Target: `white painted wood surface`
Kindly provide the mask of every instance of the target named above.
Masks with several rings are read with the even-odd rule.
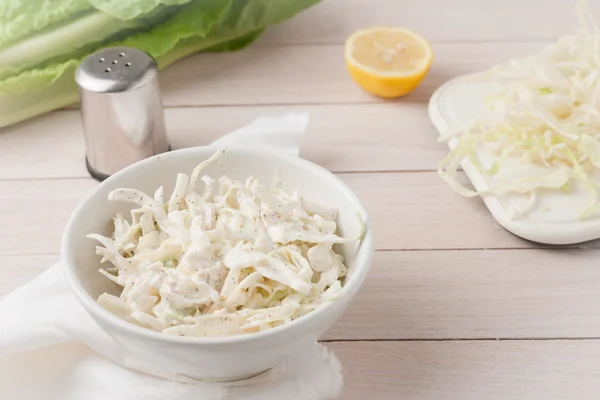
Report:
[[[302,156],[337,172],[363,198],[374,218],[378,249],[370,276],[354,304],[325,338],[343,363],[346,386],[342,399],[488,400],[597,399],[600,395],[600,248],[597,242],[564,249],[541,248],[511,236],[495,223],[479,200],[458,198],[434,173],[444,152],[426,115],[427,100],[436,87],[449,78],[485,68],[509,58],[529,54],[560,35],[572,32],[576,23],[571,0],[412,0],[327,0],[298,17],[267,32],[254,46],[240,53],[196,55],[174,65],[161,75],[170,139],[175,148],[205,144],[261,115],[303,110],[311,113],[311,124],[302,146]],[[0,298],[30,280],[59,259],[58,246],[63,227],[74,207],[97,183],[87,177],[78,110],[61,110],[0,132]],[[381,101],[359,90],[346,75],[342,52],[344,39],[354,30],[373,25],[407,25],[432,40],[436,58],[429,76],[413,94],[396,101]],[[589,0],[595,13],[600,19],[600,2]]]
[[[550,400],[597,399],[600,392],[600,347],[596,340],[555,340],[551,341],[465,341],[419,342],[334,342],[329,346],[338,354],[344,367],[345,386],[342,400],[436,400],[449,399],[472,400]]]

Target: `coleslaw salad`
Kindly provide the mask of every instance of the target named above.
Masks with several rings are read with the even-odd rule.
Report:
[[[358,237],[344,238],[337,235],[336,211],[315,205],[305,200],[296,192],[290,194],[282,190],[277,180],[269,188],[251,176],[245,183],[223,176],[217,180],[200,174],[204,168],[221,157],[224,151],[219,151],[200,165],[190,175],[178,174],[174,191],[167,199],[161,186],[152,196],[133,189],[118,189],[111,192],[108,199],[138,204],[132,211],[130,220],[119,214],[114,217],[114,232],[111,237],[94,234],[87,235],[101,244],[96,250],[104,262],[110,262],[112,267],[100,270],[102,274],[123,288],[119,297],[104,293],[98,299],[98,303],[122,319],[153,330],[182,336],[222,336],[262,331],[295,320],[334,298],[342,287],[342,281],[347,272],[342,257],[333,250],[333,244],[358,241],[364,236],[364,226]],[[196,189],[201,183],[203,187],[202,193]]]

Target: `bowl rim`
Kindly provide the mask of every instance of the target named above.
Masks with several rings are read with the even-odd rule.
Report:
[[[70,287],[78,300],[92,317],[96,317],[117,330],[159,341],[181,344],[237,344],[267,338],[304,325],[317,317],[345,297],[356,294],[362,285],[371,266],[374,253],[374,243],[371,218],[362,201],[341,179],[327,169],[300,157],[258,149],[225,148],[225,152],[264,157],[270,157],[294,164],[318,174],[325,175],[336,182],[340,190],[357,206],[357,210],[362,216],[367,229],[358,249],[365,247],[356,260],[355,271],[351,279],[343,285],[335,300],[326,303],[307,314],[288,323],[262,331],[235,335],[201,337],[172,335],[142,327],[119,318],[98,304],[96,300],[87,291],[75,273],[77,268],[71,243],[74,226],[84,216],[83,212],[88,202],[102,191],[104,187],[119,180],[123,176],[129,174],[161,159],[175,159],[183,155],[199,153],[209,150],[218,151],[219,146],[208,145],[191,147],[175,150],[150,157],[130,165],[112,175],[99,185],[80,202],[70,217],[64,229],[61,241],[61,264]]]

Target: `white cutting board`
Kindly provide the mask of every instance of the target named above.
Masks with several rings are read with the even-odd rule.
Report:
[[[562,245],[584,242],[600,238],[600,218],[584,219],[579,218],[589,199],[589,193],[574,185],[572,193],[548,190],[538,194],[535,207],[529,212],[523,215],[516,215],[511,204],[516,204],[518,209],[523,210],[528,202],[529,196],[521,195],[485,195],[483,199],[487,207],[498,223],[510,232],[522,238],[539,243]],[[465,76],[450,81],[441,86],[432,96],[429,103],[429,116],[437,131],[442,135],[488,112],[484,104],[485,95],[498,89],[498,85],[493,82],[476,81],[470,76]],[[481,172],[472,165],[467,159],[461,166],[477,192],[487,190],[495,178]],[[505,177],[529,176],[533,173],[547,173],[549,169],[540,167],[529,167],[512,161],[502,168]],[[491,165],[491,157],[479,152],[479,161],[485,166]],[[595,174],[594,179],[600,188],[600,174]],[[449,147],[453,148],[455,141],[450,141]]]

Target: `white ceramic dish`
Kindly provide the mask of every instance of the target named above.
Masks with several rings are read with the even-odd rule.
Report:
[[[236,336],[209,338],[179,337],[147,330],[119,319],[97,304],[96,299],[103,292],[118,293],[118,287],[97,272],[100,267],[100,259],[95,253],[95,243],[84,236],[91,232],[110,233],[112,216],[117,212],[126,212],[132,205],[107,201],[108,193],[116,188],[129,187],[152,193],[158,186],[163,185],[166,193],[172,191],[177,172],[189,173],[198,164],[212,155],[216,149],[209,147],[198,147],[175,151],[150,158],[130,166],[109,178],[93,191],[77,208],[66,227],[62,242],[62,260],[68,281],[78,299],[93,318],[110,336],[139,357],[160,367],[194,378],[216,380],[233,380],[251,376],[271,368],[323,335],[344,312],[360,288],[370,267],[374,250],[371,222],[366,209],[356,195],[337,177],[321,167],[300,158],[280,155],[253,150],[228,150],[220,163],[211,164],[204,172],[210,176],[219,177],[225,174],[235,179],[244,180],[252,174],[264,182],[271,182],[275,171],[280,171],[283,189],[299,189],[303,196],[319,204],[337,208],[339,212],[339,232],[345,236],[359,233],[359,223],[355,213],[360,212],[367,225],[367,232],[360,246],[352,244],[339,247],[350,270],[344,286],[337,299],[288,324],[258,333]]]
[[[498,223],[510,232],[520,237],[534,242],[557,245],[564,245],[600,239],[600,218],[582,220],[577,217],[585,208],[588,193],[576,190],[570,193],[546,192],[539,195],[535,209],[520,218],[511,217],[510,204],[516,204],[522,207],[528,200],[523,195],[484,196],[483,199],[487,207]],[[483,115],[487,112],[484,105],[484,97],[498,88],[497,84],[490,82],[477,82],[465,76],[450,81],[441,86],[432,96],[429,103],[429,117],[441,136],[442,135]],[[460,165],[476,190],[481,191],[489,189],[493,178],[479,172],[467,159]],[[517,176],[523,167],[514,162],[509,173]],[[481,162],[486,165],[485,156],[478,154]],[[455,142],[451,141],[448,147],[453,148]]]

